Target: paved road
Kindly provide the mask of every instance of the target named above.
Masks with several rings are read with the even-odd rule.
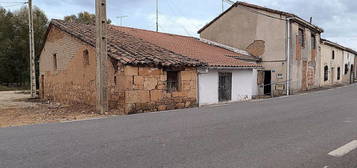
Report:
[[[292,168],[296,167],[329,168],[357,168],[357,149],[340,158],[329,156],[328,153],[352,141],[357,139],[357,86],[348,87],[286,98],[280,98],[262,101],[239,103],[221,106],[156,113],[152,113],[88,121],[0,129],[0,168],[28,167],[37,168],[161,168]]]

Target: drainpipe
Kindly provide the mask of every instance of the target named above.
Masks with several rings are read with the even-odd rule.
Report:
[[[287,59],[287,79],[286,88],[287,96],[291,95],[290,94],[290,87],[291,83],[290,78],[290,53],[291,47],[290,49],[291,45],[290,47],[291,41],[291,19],[294,19],[290,17],[286,19],[287,23],[287,51],[286,55]]]

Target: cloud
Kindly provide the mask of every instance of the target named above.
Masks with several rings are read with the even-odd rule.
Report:
[[[207,20],[203,20],[188,18],[180,16],[172,16],[159,14],[159,27],[160,31],[168,33],[179,34],[189,36],[198,36],[197,31],[207,23]],[[156,23],[156,16],[155,14],[151,14],[147,19],[152,23]]]

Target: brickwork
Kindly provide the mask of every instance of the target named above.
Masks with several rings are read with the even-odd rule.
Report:
[[[169,110],[196,106],[196,92],[197,73],[195,68],[187,68],[180,72],[180,91],[169,93],[166,86],[167,74],[163,69],[148,67],[142,67],[126,66],[113,59],[109,59],[107,65],[108,69],[109,105],[112,114],[129,114],[153,111]],[[55,28],[51,28],[48,37],[40,58],[41,87],[41,98],[66,104],[77,104],[96,105],[96,66],[95,49],[87,44]],[[57,54],[58,69],[54,69],[53,64],[53,54]],[[89,55],[85,58],[83,54],[86,49]],[[89,58],[89,63],[83,60]]]

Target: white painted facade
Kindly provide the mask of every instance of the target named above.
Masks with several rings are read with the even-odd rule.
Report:
[[[243,70],[211,70],[211,69],[207,71],[209,72],[199,73],[199,106],[204,105],[215,104],[219,103],[219,92],[218,94],[219,86],[219,72],[232,72],[232,102],[243,101],[252,99],[252,97],[257,95],[258,91],[257,80],[257,70],[253,69]]]

